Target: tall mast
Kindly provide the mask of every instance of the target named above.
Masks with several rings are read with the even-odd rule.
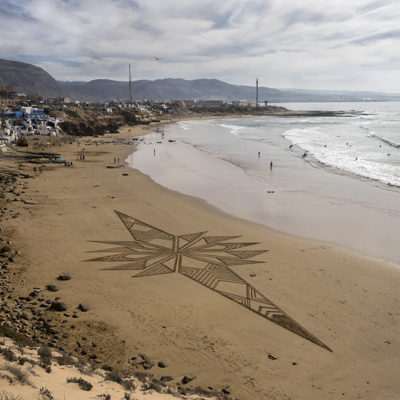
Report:
[[[131,70],[131,66],[129,63],[129,82],[130,96],[130,100],[131,104],[133,103],[132,90],[132,83]]]
[[[258,77],[256,80],[256,107],[258,107],[259,98],[258,97]]]

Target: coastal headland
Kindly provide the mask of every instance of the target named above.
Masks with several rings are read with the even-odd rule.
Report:
[[[2,235],[9,243],[3,253],[2,325],[27,334],[30,339],[65,351],[122,374],[151,372],[158,379],[169,376],[171,386],[210,388],[218,393],[242,400],[259,399],[358,399],[395,398],[398,392],[397,371],[399,352],[399,297],[400,269],[390,263],[371,258],[325,243],[286,235],[260,225],[229,216],[200,200],[165,189],[140,172],[125,167],[124,161],[134,150],[135,138],[156,127],[150,126],[123,126],[118,133],[95,137],[83,137],[50,149],[73,166],[63,164],[33,164],[15,155],[6,160],[3,168],[9,172],[2,199]],[[189,249],[195,245],[202,248],[197,252]],[[247,295],[239,296],[243,287]]]

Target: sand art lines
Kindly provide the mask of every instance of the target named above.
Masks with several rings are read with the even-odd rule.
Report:
[[[231,269],[230,267],[250,264],[261,263],[261,261],[249,260],[254,257],[268,250],[252,250],[247,248],[259,243],[239,242],[231,241],[241,236],[208,236],[206,232],[201,232],[176,236],[120,212],[115,211],[118,216],[133,238],[131,241],[95,241],[95,242],[114,246],[110,248],[93,251],[97,253],[110,253],[110,255],[94,258],[86,261],[101,262],[117,262],[121,264],[103,269],[109,271],[128,270],[135,271],[134,278],[173,273],[179,273],[276,324],[327,350],[332,350],[328,347],[289,316],[271,301]]]

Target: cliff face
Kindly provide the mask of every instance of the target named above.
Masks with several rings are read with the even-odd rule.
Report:
[[[15,91],[27,94],[39,94],[45,97],[62,96],[65,91],[61,85],[49,74],[43,69],[30,64],[14,61],[4,60],[0,59],[0,85],[11,85]]]

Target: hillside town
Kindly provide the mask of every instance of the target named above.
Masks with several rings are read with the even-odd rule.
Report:
[[[36,135],[54,137],[64,133],[74,136],[92,135],[116,132],[120,126],[125,125],[147,124],[176,116],[182,117],[200,113],[218,113],[227,114],[253,112],[264,112],[268,110],[267,102],[261,103],[245,101],[234,101],[229,103],[223,100],[164,100],[152,101],[144,100],[134,101],[130,99],[126,100],[101,103],[93,103],[78,101],[72,101],[66,97],[57,97],[45,98],[38,95],[29,95],[15,92],[11,86],[4,85],[0,87],[0,151],[6,151],[6,144],[18,144],[23,138]]]

